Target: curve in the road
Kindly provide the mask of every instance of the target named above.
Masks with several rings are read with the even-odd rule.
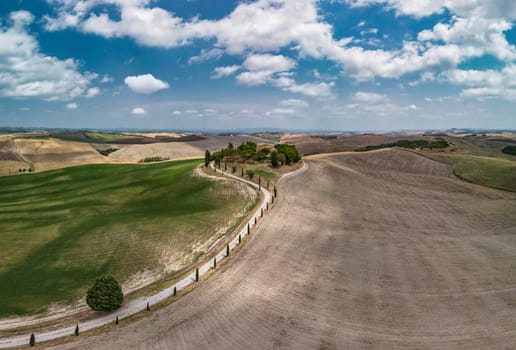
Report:
[[[196,282],[196,270],[193,270],[191,273],[173,285],[151,296],[139,298],[131,301],[124,305],[118,310],[79,324],[81,332],[92,330],[113,323],[117,317],[120,320],[146,310],[147,304],[152,305],[157,304],[174,295],[174,289],[179,292],[192,284]],[[263,195],[260,205],[247,223],[251,227],[255,226],[262,213],[266,211],[271,200],[271,194],[268,189],[253,182],[225,172],[221,170],[216,170],[226,176],[245,183],[255,188],[260,190]],[[76,324],[45,332],[35,333],[36,340],[38,343],[69,336],[75,333]],[[26,334],[10,337],[0,338],[0,349],[28,345],[31,334]],[[243,237],[248,235],[247,225],[245,225],[228,244],[230,251],[240,244],[239,236]],[[199,267],[199,276],[201,277],[210,271],[214,266],[213,258]],[[227,247],[224,247],[215,257],[217,262],[220,262],[227,257]]]
[[[121,325],[113,331],[93,336],[82,336],[67,344],[55,346],[53,350],[76,349],[126,349],[142,350],[197,349],[513,349],[516,339],[516,194],[477,186],[457,180],[447,166],[410,153],[395,150],[383,152],[335,156],[309,161],[310,169],[281,183],[274,209],[250,238],[250,242],[234,253],[236,258],[192,291],[175,302],[135,322]]]

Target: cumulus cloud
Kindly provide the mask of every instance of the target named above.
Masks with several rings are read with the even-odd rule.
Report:
[[[212,77],[213,79],[217,79],[234,74],[236,72],[241,68],[239,65],[232,65],[230,66],[216,67],[213,72]]]
[[[285,99],[287,100],[282,100],[280,103],[282,106],[300,108],[304,108],[309,106],[308,102],[304,100],[296,99]]]
[[[296,67],[296,61],[282,55],[260,54],[254,54],[248,56],[241,66],[248,71],[240,73],[237,77],[237,82],[247,85],[261,85],[270,81],[275,74],[288,71]]]
[[[509,64],[500,71],[494,70],[466,70],[456,69],[444,72],[439,75],[439,79],[458,85],[466,86],[467,88],[462,91],[460,97],[481,99],[492,98],[500,98],[508,100],[516,100],[516,64]]]
[[[39,98],[49,100],[67,100],[83,95],[91,81],[97,75],[89,73],[83,74],[79,72],[79,64],[73,59],[61,60],[55,57],[48,56],[40,52],[40,48],[36,38],[28,33],[27,27],[34,19],[33,15],[26,11],[18,11],[10,14],[11,27],[0,27],[0,97],[25,98]]]
[[[360,92],[356,92],[353,96],[353,100],[361,102],[376,103],[381,102],[385,102],[389,100],[387,96],[381,94],[366,92],[358,91]]]
[[[114,81],[115,80],[111,77],[107,75],[105,75],[101,78],[100,82],[103,84],[109,83]]]
[[[295,114],[296,112],[294,109],[290,108],[276,108],[271,111],[272,114],[279,114],[284,115]]]
[[[98,95],[99,95],[100,91],[101,90],[97,87],[92,87],[87,90],[85,97],[88,98],[92,98]]]
[[[167,82],[157,79],[151,74],[143,74],[145,75],[131,76],[126,77],[124,81],[127,86],[134,92],[144,94],[152,94],[157,92],[161,90],[169,88],[169,84]]]
[[[509,64],[516,59],[516,48],[507,41],[505,33],[512,28],[516,15],[516,2],[504,0],[479,1],[475,0],[339,0],[354,7],[381,5],[401,16],[423,17],[447,11],[452,15],[448,22],[440,23],[419,33],[416,40],[408,40],[398,49],[366,49],[354,38],[334,38],[334,28],[323,20],[318,7],[320,2],[316,0],[261,0],[240,2],[231,13],[221,19],[209,20],[199,18],[183,19],[147,0],[46,0],[57,7],[57,16],[45,18],[47,29],[56,30],[68,27],[74,27],[83,32],[94,33],[108,38],[129,37],[141,45],[167,48],[191,44],[195,40],[204,40],[213,44],[213,49],[203,50],[201,54],[190,59],[190,63],[217,58],[224,54],[243,56],[242,71],[237,76],[237,82],[247,85],[260,85],[269,84],[291,92],[313,96],[330,95],[331,83],[298,83],[291,78],[297,63],[286,56],[269,54],[286,49],[296,52],[300,60],[307,58],[331,60],[340,66],[344,75],[359,81],[373,80],[377,77],[395,79],[413,73],[443,72],[455,69],[468,59],[491,55]],[[211,77],[218,78],[237,73],[238,67],[217,67]],[[92,11],[94,7],[101,4],[112,5],[117,15]],[[361,21],[357,27],[362,28],[367,24]],[[375,30],[363,33],[375,34]],[[274,59],[275,63],[267,66]]]
[[[146,114],[146,110],[143,108],[140,107],[136,107],[132,109],[131,114],[133,114],[135,116],[142,116]]]
[[[66,108],[70,110],[74,110],[78,108],[78,107],[77,103],[68,103],[66,106]]]
[[[215,60],[221,58],[223,55],[224,51],[220,49],[216,48],[210,50],[202,49],[200,55],[191,57],[188,62],[190,64],[202,62],[211,60]]]

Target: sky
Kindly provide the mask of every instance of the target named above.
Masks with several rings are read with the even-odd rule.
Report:
[[[516,129],[516,0],[259,0],[253,1],[201,0],[0,0],[0,126],[84,128],[125,128],[187,130],[232,130],[245,128],[348,131],[444,129],[458,128]]]

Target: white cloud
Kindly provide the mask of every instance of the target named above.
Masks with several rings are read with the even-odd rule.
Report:
[[[88,89],[86,94],[85,97],[88,98],[92,98],[96,96],[100,93],[100,89],[97,87],[93,87]]]
[[[135,116],[142,116],[146,114],[146,110],[143,108],[140,107],[136,107],[132,109],[131,114],[133,114]]]
[[[155,78],[152,74],[145,74],[144,75],[134,76],[130,76],[126,77],[124,81],[127,86],[133,91],[137,93],[146,94],[152,94],[161,90],[169,88],[169,84],[168,83]]]
[[[308,96],[322,98],[329,98],[333,97],[332,89],[336,83],[332,82],[310,83],[297,84],[293,79],[285,77],[281,77],[271,81],[272,85],[282,89],[282,90],[291,92],[296,93],[300,93]]]
[[[173,115],[178,116],[182,114],[182,112],[178,110],[174,110],[172,113]]]
[[[101,80],[100,82],[103,84],[109,83],[114,81],[115,80],[111,77],[107,75],[104,75]]]
[[[275,74],[288,71],[296,67],[296,61],[282,55],[260,54],[252,54],[247,57],[243,64],[243,68],[248,71],[240,73],[237,77],[237,82],[247,85],[262,85],[270,82]]]
[[[183,19],[168,11],[156,6],[156,2],[145,0],[46,0],[58,7],[56,18],[46,18],[48,30],[75,26],[79,31],[94,33],[108,38],[129,37],[144,46],[171,47],[189,45],[195,40],[204,40],[213,44],[213,49],[203,50],[199,56],[191,58],[191,62],[217,58],[224,54],[246,56],[242,66],[243,70],[236,78],[239,83],[246,85],[260,85],[269,84],[284,90],[309,96],[331,96],[332,83],[297,83],[293,78],[297,62],[282,55],[272,55],[288,48],[298,54],[298,60],[309,58],[330,60],[340,66],[344,75],[360,82],[379,78],[397,79],[409,73],[436,74],[456,69],[468,59],[492,55],[509,64],[516,60],[516,50],[506,37],[506,31],[511,28],[516,17],[516,2],[505,0],[340,0],[356,7],[382,5],[400,15],[406,15],[418,18],[448,11],[452,16],[450,23],[440,23],[418,34],[418,40],[406,40],[399,49],[366,49],[354,38],[334,38],[334,28],[323,20],[318,7],[320,0],[261,0],[240,2],[229,15],[218,20]],[[211,77],[216,78],[235,74],[239,66],[217,67]],[[119,13],[115,15],[93,12],[93,8],[103,4],[111,5]],[[361,28],[367,24],[361,21],[356,27]],[[373,28],[367,33],[375,34],[377,29]],[[377,46],[377,40],[369,43]]]
[[[309,106],[308,102],[304,101],[306,100],[294,99],[285,99],[287,100],[282,100],[280,103],[282,106],[298,108],[305,108]]]
[[[188,62],[189,64],[202,62],[210,60],[214,60],[219,59],[223,56],[224,51],[220,49],[216,48],[208,50],[202,48],[200,55],[191,57]]]
[[[438,77],[442,80],[453,84],[467,86],[468,88],[462,91],[460,96],[467,98],[475,98],[480,100],[488,98],[500,98],[508,100],[516,100],[516,64],[509,64],[500,71],[492,70],[463,70],[457,69],[444,72]]]
[[[381,94],[366,92],[359,91],[354,94],[352,98],[356,101],[372,103],[385,102],[389,100],[387,96]]]
[[[240,69],[240,65],[231,65],[233,66],[216,67],[213,72],[212,77],[213,79],[217,79],[234,74],[234,73]]]
[[[272,114],[283,114],[281,115],[295,114],[296,112],[294,109],[290,108],[276,108],[271,111]]]
[[[79,65],[74,59],[61,60],[55,57],[48,56],[40,52],[40,48],[36,38],[27,32],[27,27],[34,19],[33,15],[26,11],[18,11],[10,14],[11,27],[0,27],[0,97],[23,98],[39,98],[49,100],[68,100],[83,95],[95,74],[80,74]]]
[[[68,103],[66,106],[66,108],[70,110],[74,110],[78,108],[78,107],[77,103]]]

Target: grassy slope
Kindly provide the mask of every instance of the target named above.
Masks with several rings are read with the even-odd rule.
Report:
[[[216,183],[204,178],[190,176],[192,170],[199,164],[199,160],[146,165],[91,165],[20,176],[0,178],[0,301],[0,317],[44,310],[45,305],[54,302],[69,302],[80,298],[98,275],[108,272],[123,280],[145,266],[158,267],[159,259],[164,253],[191,252],[192,246],[212,236],[218,227],[227,224],[227,214],[251,208],[254,204],[250,198],[245,199],[232,185]]]
[[[458,154],[443,154],[431,156],[437,160],[450,164],[455,174],[460,177],[468,181],[479,184],[516,192],[516,162],[500,158],[478,156],[474,155]]]

